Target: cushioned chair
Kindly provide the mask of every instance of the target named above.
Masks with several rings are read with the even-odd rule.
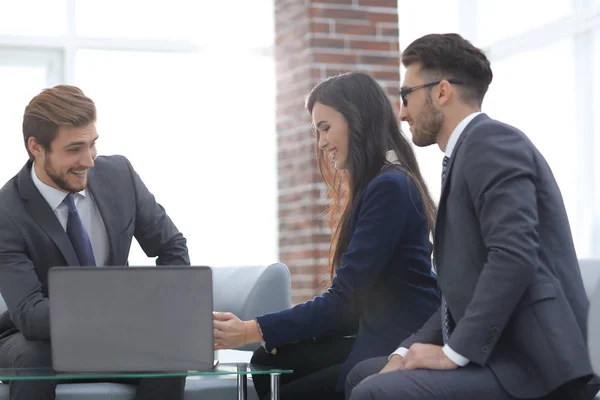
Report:
[[[596,292],[597,287],[600,280],[600,259],[580,259],[579,263],[586,292],[590,300]]]
[[[291,281],[288,269],[284,264],[278,263],[267,266],[226,267],[213,268],[214,310],[232,312],[242,319],[246,320],[265,313],[278,311],[291,307]],[[130,400],[134,398],[135,387],[129,385],[108,383],[82,383],[80,384],[58,384],[57,389],[57,400]],[[227,399],[236,398],[236,376],[220,376],[218,377],[188,377],[186,382],[185,399]],[[216,358],[223,362],[249,362],[252,352],[261,344],[252,344],[238,350],[216,352]],[[0,386],[0,400],[8,400],[8,385],[4,384]],[[248,399],[257,399],[252,382],[248,381]],[[0,313],[7,309],[4,300],[0,297]]]

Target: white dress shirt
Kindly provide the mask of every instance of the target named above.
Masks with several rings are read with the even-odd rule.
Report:
[[[474,112],[462,120],[456,127],[451,134],[448,141],[445,151],[445,155],[449,158],[451,157],[454,149],[459,138],[462,134],[467,125],[477,116],[482,112]]]
[[[449,158],[451,157],[454,149],[459,138],[468,124],[478,115],[482,112],[474,112],[465,118],[455,127],[450,136],[445,151],[445,156]],[[461,367],[466,366],[470,361],[450,348],[446,343],[442,349],[447,357],[456,364]],[[390,355],[390,357],[395,354],[405,357],[408,351],[405,347],[399,347],[395,352]]]
[[[84,190],[74,194],[75,202],[80,217],[89,237],[97,266],[104,266],[108,260],[109,254],[109,244],[108,237],[104,223],[98,208],[91,194],[84,189]],[[44,183],[40,180],[35,172],[35,163],[31,171],[31,176],[34,184],[51,208],[64,230],[66,230],[68,215],[68,208],[63,202],[67,193],[50,186]]]

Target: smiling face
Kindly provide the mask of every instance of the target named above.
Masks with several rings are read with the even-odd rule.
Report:
[[[316,130],[316,137],[319,149],[323,152],[325,157],[330,157],[331,161],[336,169],[343,170],[347,168],[347,164],[349,149],[349,129],[347,121],[342,114],[333,108],[318,102],[316,102],[312,110],[312,118],[313,124]]]
[[[436,86],[432,86],[415,90],[406,95],[406,105],[402,105],[400,115],[400,119],[408,123],[412,134],[412,140],[415,145],[422,147],[428,146],[436,143],[444,124],[444,113],[434,105],[431,93],[436,90]],[[429,83],[429,81],[425,81],[419,72],[421,64],[415,63],[407,67],[403,83],[401,88],[411,88]]]
[[[28,140],[28,146],[35,159],[35,173],[41,181],[50,186],[62,191],[75,193],[85,189],[87,185],[89,169],[93,168],[97,152],[95,143],[98,137],[94,122],[82,127],[60,127],[55,139],[51,142],[49,150],[44,148],[32,136]]]

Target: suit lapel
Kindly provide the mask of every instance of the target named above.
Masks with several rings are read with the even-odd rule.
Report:
[[[24,206],[26,210],[46,233],[56,245],[69,266],[78,266],[79,262],[73,247],[66,233],[52,209],[35,186],[31,177],[31,171],[32,163],[30,160],[18,174],[18,183],[20,195],[24,202]]]
[[[117,193],[112,192],[108,181],[104,175],[95,168],[90,170],[88,180],[88,189],[91,193],[93,197],[103,220],[108,238],[110,250],[109,257],[107,261],[107,265],[114,265],[119,262],[116,255],[120,254],[118,235],[118,228],[122,223],[122,217],[119,206],[116,201],[116,197]]]
[[[457,157],[457,153],[460,146],[476,125],[476,123],[482,119],[488,119],[487,115],[482,113],[474,118],[465,128],[456,143],[451,156],[446,167],[446,178],[442,186],[439,203],[438,204],[438,211],[436,219],[436,231],[434,241],[434,258],[436,265],[436,272],[438,267],[437,263],[442,264],[440,260],[439,249],[436,244],[442,241],[441,233],[443,230],[445,218],[446,204],[446,200],[450,189],[452,169],[455,161]]]

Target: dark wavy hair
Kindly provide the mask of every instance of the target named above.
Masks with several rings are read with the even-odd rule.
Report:
[[[332,231],[332,238],[329,253],[330,278],[334,277],[336,268],[340,263],[342,254],[347,250],[350,238],[350,217],[368,183],[390,162],[386,158],[386,151],[394,150],[398,159],[395,166],[403,170],[416,185],[422,198],[430,233],[434,231],[436,208],[422,176],[412,146],[402,133],[390,100],[379,84],[369,75],[355,72],[338,75],[327,79],[316,86],[307,97],[306,108],[311,115],[316,102],[331,107],[341,113],[348,123],[349,133],[347,169],[343,171],[336,170],[318,147],[318,135],[316,139],[316,150],[319,169],[327,188],[327,194],[330,201],[330,207],[327,214],[327,222]],[[315,134],[319,132],[313,127]]]

